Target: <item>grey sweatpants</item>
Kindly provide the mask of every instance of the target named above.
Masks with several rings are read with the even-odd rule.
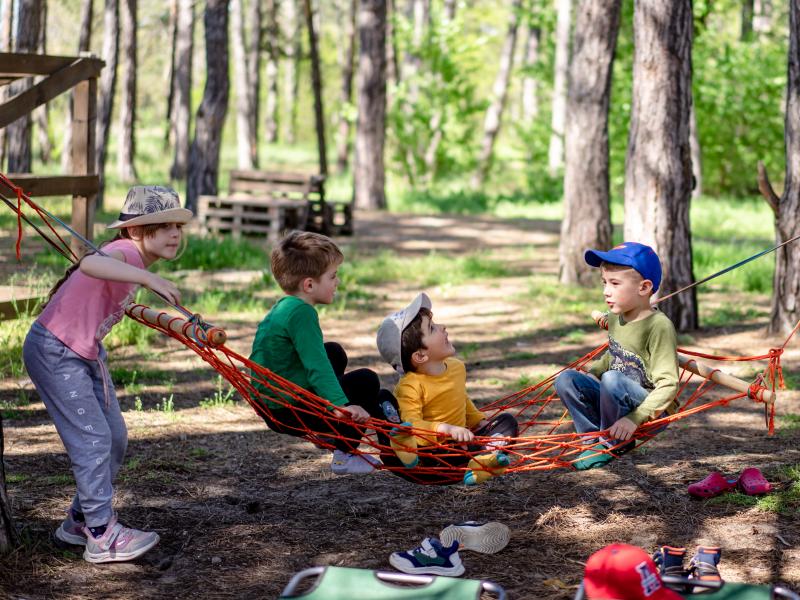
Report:
[[[127,431],[106,365],[107,355],[101,344],[98,360],[93,361],[82,358],[36,321],[28,334],[23,345],[23,358],[27,371],[48,411],[69,456],[77,486],[77,494],[73,499],[72,507],[85,515],[87,526],[92,527],[107,524],[112,515],[113,482],[123,461],[127,446]]]

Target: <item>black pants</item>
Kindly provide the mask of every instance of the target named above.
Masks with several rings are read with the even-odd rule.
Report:
[[[455,452],[451,449],[437,448],[424,448],[425,455],[419,457],[419,461],[415,467],[408,468],[399,460],[390,446],[390,440],[386,434],[378,431],[378,439],[382,446],[387,446],[388,450],[381,452],[381,458],[384,465],[391,468],[391,472],[400,477],[416,483],[431,485],[447,485],[462,482],[461,473],[451,471],[448,467],[465,467],[471,459],[473,454],[486,448],[476,444],[469,444],[466,453]],[[485,425],[473,433],[479,436],[487,436],[516,437],[518,433],[518,424],[515,417],[509,413],[500,413],[493,418]],[[392,394],[383,388],[379,393],[381,404],[389,400],[397,411],[399,405]],[[418,468],[425,468],[440,467],[441,471],[426,471]]]
[[[345,452],[351,452],[357,448],[364,433],[364,426],[353,423],[346,423],[332,416],[327,419],[317,415],[285,408],[271,410],[262,416],[272,431],[299,437],[307,435],[309,431],[324,436],[331,436],[334,447]],[[384,419],[384,414],[379,405],[380,380],[376,373],[366,368],[358,369],[345,373],[348,359],[342,346],[334,342],[327,342],[325,346],[326,353],[344,393],[348,399],[348,404],[360,405],[373,417]]]

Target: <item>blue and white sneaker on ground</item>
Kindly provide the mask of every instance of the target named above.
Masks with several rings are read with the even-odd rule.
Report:
[[[389,562],[395,569],[408,574],[420,574],[450,576],[461,576],[465,570],[457,551],[459,546],[457,541],[448,547],[444,547],[436,537],[430,537],[424,539],[419,547],[405,552],[395,552],[390,555]]]
[[[506,525],[498,522],[486,522],[468,521],[447,526],[441,531],[440,536],[442,544],[450,545],[454,542],[458,542],[460,549],[473,551],[486,554],[493,554],[505,548],[510,538],[510,530]]]

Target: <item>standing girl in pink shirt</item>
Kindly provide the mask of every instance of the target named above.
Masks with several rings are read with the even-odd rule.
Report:
[[[23,352],[25,366],[56,427],[69,456],[78,489],[66,518],[55,532],[56,538],[69,544],[85,546],[84,559],[94,563],[132,560],[152,548],[159,540],[158,534],[126,527],[119,523],[113,509],[113,482],[123,461],[127,445],[127,431],[109,374],[102,339],[124,315],[124,308],[139,286],[146,286],[173,304],[180,301],[180,293],[174,284],[147,270],[158,259],[174,259],[182,243],[182,226],[192,218],[192,212],[181,207],[177,193],[169,188],[154,186],[135,186],[129,191],[119,219],[108,227],[119,230],[118,236],[102,247],[102,254],[88,254],[55,285],[43,310],[26,337]]]

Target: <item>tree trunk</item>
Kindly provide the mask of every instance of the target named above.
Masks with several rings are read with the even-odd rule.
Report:
[[[446,21],[451,22],[455,19],[457,8],[457,0],[444,0],[444,17]]]
[[[320,174],[328,175],[324,116],[321,73],[314,16],[310,0],[304,0],[303,7],[309,39],[309,44],[311,63],[312,88],[314,99],[315,128],[316,128],[319,169]]]
[[[164,140],[164,149],[167,150],[174,144],[173,129],[172,125],[173,121],[172,114],[176,84],[175,77],[175,69],[177,37],[177,24],[178,0],[170,0],[169,17],[168,29],[171,43],[170,46],[170,60],[167,66],[167,73],[165,79],[168,83],[168,90],[166,112],[166,127],[167,131]]]
[[[557,175],[563,167],[564,161],[564,141],[569,58],[569,46],[571,22],[571,0],[555,0],[557,13],[555,61],[554,70],[554,85],[552,95],[551,133],[548,154],[548,168],[551,175]]]
[[[692,198],[698,197],[702,194],[703,188],[702,163],[702,155],[697,127],[696,116],[696,109],[693,101],[690,113],[690,147],[692,167]]]
[[[634,37],[633,94],[628,148],[626,158],[625,202],[625,239],[649,244],[660,257],[664,274],[659,292],[663,296],[693,282],[692,249],[689,221],[689,208],[691,192],[691,159],[689,137],[689,118],[691,107],[691,69],[692,15],[691,0],[678,0],[667,4],[659,0],[638,0],[634,10]],[[698,325],[696,287],[663,303],[661,307],[679,330],[694,330]]]
[[[355,40],[355,23],[357,7],[357,0],[346,0],[346,11],[340,11],[340,28],[343,32],[345,40],[340,46],[339,60],[342,80],[340,96],[341,108],[339,114],[337,156],[337,173],[343,173],[348,169],[351,144],[350,139],[351,121],[349,113],[352,100],[352,88],[354,68]],[[387,43],[387,50],[391,47]]]
[[[534,122],[538,116],[539,111],[538,88],[538,80],[527,71],[523,77],[522,88],[522,115],[523,123],[528,126]],[[541,29],[529,23],[528,27],[524,58],[524,66],[527,70],[533,68],[539,60],[539,49],[541,34]]]
[[[790,30],[784,140],[785,144],[786,167],[783,194],[779,199],[772,190],[763,166],[759,164],[759,186],[775,214],[776,240],[779,244],[800,234],[800,32],[800,0],[790,0],[789,14]],[[787,335],[800,320],[800,244],[795,242],[779,248],[776,252],[769,334]]]
[[[386,209],[384,157],[386,102],[386,7],[385,0],[361,0],[358,15],[359,55],[357,83],[357,98],[358,114],[353,175],[354,179],[354,202],[357,208]]]
[[[764,34],[768,33],[772,30],[774,9],[772,0],[754,0],[754,6],[753,29],[754,33],[759,34]]]
[[[30,173],[32,161],[31,140],[32,119],[29,113],[10,124],[7,128],[8,150],[8,171],[12,173]],[[19,0],[18,9],[18,18],[15,51],[23,53],[36,53],[40,38],[42,0]],[[10,95],[12,97],[30,88],[32,84],[32,78],[25,78],[12,83]]]
[[[72,173],[72,130],[74,93],[70,91],[63,137],[62,144],[62,151],[61,170],[65,173]],[[80,28],[79,34],[78,55],[89,50],[91,39],[93,19],[93,0],[83,0],[81,5]]]
[[[18,540],[12,517],[10,501],[7,494],[5,480],[5,474],[3,458],[4,452],[4,441],[2,416],[0,413],[0,555],[6,554],[17,544]]]
[[[387,0],[387,23],[386,28],[387,50],[387,82],[392,81],[395,86],[399,85],[401,78],[401,73],[399,64],[397,42],[395,33],[394,22],[396,17],[395,0]]]
[[[116,82],[119,42],[119,11],[118,0],[105,0],[103,27],[104,37],[103,41],[102,58],[105,62],[100,78],[96,134],[96,164],[95,169],[99,179],[99,187],[96,204],[98,210],[102,208],[104,197],[105,167],[107,147],[111,123]]]
[[[186,207],[196,212],[198,196],[204,194],[215,195],[218,189],[219,158],[223,127],[228,106],[229,87],[228,32],[228,0],[207,0],[204,17],[206,52],[206,81],[203,97],[195,118],[195,136],[191,146],[188,168]]]
[[[134,182],[137,178],[134,162],[135,158],[136,102],[137,76],[137,0],[123,0],[121,13],[122,31],[122,56],[125,67],[121,90],[120,107],[120,138],[118,158],[118,169],[121,180],[128,183]]]
[[[278,97],[278,79],[279,69],[278,65],[279,53],[279,29],[277,17],[278,0],[266,0],[267,30],[266,28],[267,46],[266,85],[267,92],[265,110],[265,135],[268,143],[275,143],[278,138]]]
[[[250,150],[250,114],[251,108],[248,90],[250,86],[249,77],[248,57],[245,48],[246,44],[244,30],[243,7],[243,0],[231,0],[231,26],[233,70],[236,99],[236,118],[237,164],[239,169],[250,169],[254,167]]]
[[[249,13],[250,33],[250,41],[248,52],[247,64],[249,69],[248,76],[249,85],[247,89],[250,109],[249,117],[250,121],[248,142],[250,152],[251,162],[255,168],[259,168],[258,143],[259,139],[258,132],[258,126],[260,114],[261,64],[261,49],[263,40],[262,11],[262,0],[251,0]]]
[[[741,16],[740,39],[742,41],[749,41],[752,39],[753,29],[754,7],[754,0],[741,0]]]
[[[33,119],[36,126],[38,142],[39,142],[39,155],[42,163],[49,163],[52,153],[52,142],[49,132],[49,115],[48,102],[34,109],[33,115]],[[47,54],[47,17],[48,11],[47,0],[42,0],[42,12],[40,22],[40,36],[37,53],[43,54]],[[35,78],[36,83],[43,78]]]
[[[511,13],[505,42],[501,53],[499,69],[493,87],[493,99],[487,110],[484,125],[484,133],[476,171],[472,179],[473,188],[481,187],[489,172],[492,161],[494,144],[500,129],[503,111],[506,103],[508,88],[513,66],[521,6],[521,0],[512,0]]]
[[[298,82],[298,70],[301,50],[299,32],[299,21],[296,4],[298,0],[280,0],[283,8],[284,33],[286,42],[285,50],[284,87],[284,102],[286,114],[283,120],[283,138],[286,143],[291,144],[295,143],[297,118]]]
[[[0,7],[2,11],[0,26],[0,51],[5,52],[10,52],[13,47],[13,28],[14,0],[2,0]],[[7,145],[6,128],[0,128],[0,170],[3,170],[3,166],[5,162]],[[9,94],[8,86],[3,86],[0,90],[0,103],[5,102]]]
[[[191,99],[193,55],[194,18],[193,0],[179,0],[176,21],[175,71],[174,75],[175,83],[173,101],[171,112],[171,127],[174,144],[174,156],[170,171],[170,177],[174,180],[183,179],[187,173],[190,142],[191,110]]]
[[[561,283],[591,285],[596,283],[596,272],[585,263],[584,254],[587,248],[608,249],[611,245],[612,230],[609,206],[609,166],[608,119],[613,63],[619,27],[621,0],[580,0],[576,10],[576,20],[573,38],[573,57],[570,65],[565,144],[566,158],[564,181],[564,216],[562,221],[559,247],[560,269],[559,279]]]

